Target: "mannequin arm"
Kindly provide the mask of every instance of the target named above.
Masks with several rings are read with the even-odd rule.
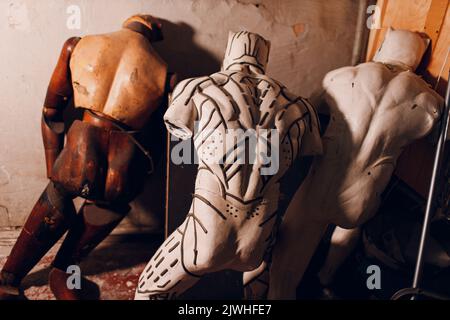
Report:
[[[47,177],[50,178],[54,163],[62,149],[64,144],[64,128],[63,113],[73,93],[71,82],[70,69],[70,58],[74,48],[80,39],[75,37],[67,40],[64,45],[49,84],[43,108],[41,125],[43,141],[45,153],[47,173]]]

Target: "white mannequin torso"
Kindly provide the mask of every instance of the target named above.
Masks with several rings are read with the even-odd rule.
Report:
[[[331,222],[342,228],[356,228],[365,222],[376,213],[380,201],[380,197],[392,174],[398,157],[404,147],[429,133],[437,122],[443,106],[443,99],[436,93],[418,76],[411,71],[416,69],[426,49],[427,41],[419,34],[411,31],[388,29],[383,44],[378,51],[373,62],[364,63],[357,66],[340,68],[330,72],[325,77],[323,83],[325,103],[329,108],[331,119],[323,138],[324,154],[315,159],[310,172],[305,181],[300,187],[290,203],[280,228],[280,237],[273,251],[268,298],[294,298],[296,288],[327,227]],[[351,232],[346,235],[352,236]]]
[[[309,187],[303,186],[310,196],[305,197],[305,201],[320,204],[320,212],[332,221],[345,227],[351,227],[374,213],[378,207],[379,198],[390,178],[402,149],[411,142],[429,133],[439,117],[442,100],[421,78],[412,72],[374,62],[370,62],[353,67],[340,68],[331,72],[324,77],[325,100],[330,109],[330,122],[323,138],[324,148],[324,156],[316,160],[312,171],[307,180]],[[320,186],[327,185],[326,189]]]

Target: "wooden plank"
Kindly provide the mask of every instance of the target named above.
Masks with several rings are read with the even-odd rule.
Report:
[[[430,84],[434,86],[438,75],[441,70],[450,45],[450,18],[449,1],[447,0],[378,0],[377,4],[381,9],[381,24],[382,28],[377,30],[372,30],[369,37],[369,41],[367,53],[367,61],[371,60],[384,38],[385,33],[388,27],[424,32],[432,39],[432,54],[427,69],[423,75]],[[448,79],[448,71],[450,64],[450,58],[444,69],[443,77],[444,81],[439,86],[438,91],[441,95],[445,95],[446,82]],[[441,30],[448,32],[440,32]]]
[[[367,61],[373,60],[372,59],[376,52],[383,39],[381,33],[382,33],[383,19],[385,15],[387,6],[388,0],[378,0],[377,5],[380,9],[380,16],[381,14],[380,21],[380,29],[372,29],[369,35],[369,43],[367,49]]]
[[[377,49],[381,44],[384,38],[386,32],[389,27],[396,29],[404,29],[422,32],[425,26],[432,0],[386,0],[382,1],[378,1],[377,5],[379,5],[382,13],[381,22],[381,29],[377,30],[372,30],[376,35],[371,38],[372,43],[369,43],[370,51],[368,51],[367,60],[370,61],[375,54]]]
[[[441,31],[437,39],[427,70],[426,74],[424,74],[424,78],[434,87],[436,83],[437,78],[441,70],[443,69],[442,78],[436,90],[439,93],[444,97],[448,79],[448,74],[450,67],[450,56],[447,60],[445,66],[443,66],[446,58],[448,54],[450,46],[450,4],[447,8],[445,16],[441,27]]]
[[[450,46],[450,18],[449,1],[447,0],[378,0],[377,4],[381,9],[381,29],[371,31],[367,54],[367,61],[371,60],[384,38],[385,33],[388,27],[424,32],[432,39],[432,54],[427,69],[423,75],[425,79],[432,85],[434,85],[441,69]],[[445,81],[439,85],[438,91],[441,95],[445,95],[446,82],[448,79],[448,70],[450,63],[449,59],[444,69],[443,78]],[[440,32],[441,30],[448,32]]]
[[[381,30],[371,30],[367,55],[367,60],[370,61],[383,40],[386,30],[390,27],[397,29],[407,29],[412,31],[425,32],[432,41],[432,51],[425,69],[422,73],[424,79],[434,87],[438,76],[442,68],[450,46],[450,13],[448,0],[379,0],[377,5],[384,6],[381,19]],[[426,198],[430,178],[434,152],[434,148],[427,139],[422,139],[405,149],[399,159],[395,174],[422,196]],[[444,96],[448,78],[448,72],[450,65],[450,58],[447,63],[436,91]]]
[[[425,25],[423,31],[430,37],[433,49],[436,47],[437,41],[440,35],[440,31],[443,24],[444,18],[446,15],[447,9],[449,5],[449,0],[432,0],[428,13]]]
[[[450,46],[450,35],[448,31],[450,28],[450,13],[448,0],[433,0],[430,6],[426,22],[423,29],[432,40],[433,45],[430,60],[426,69],[423,74],[424,79],[434,87],[436,84],[439,73],[442,69]],[[410,186],[423,197],[427,196],[431,174],[435,147],[426,140],[421,140],[411,146],[409,152],[404,154],[400,157],[396,171],[396,175]],[[450,67],[450,61],[447,61],[441,80],[438,85],[436,91],[444,97],[446,88],[448,81],[448,71]]]
[[[383,20],[383,27],[387,28],[387,27],[391,26],[398,29],[405,29],[413,31],[423,31],[431,4],[431,0],[389,0],[384,19]]]

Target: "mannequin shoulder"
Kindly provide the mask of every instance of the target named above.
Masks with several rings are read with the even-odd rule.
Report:
[[[418,75],[412,72],[404,71],[395,76],[390,83],[388,88],[391,94],[395,94],[399,100],[406,100],[417,101],[426,104],[431,104],[437,106],[443,105],[444,99],[435,91],[431,87],[431,86]]]
[[[80,41],[83,38],[77,37],[72,37],[68,39],[67,39],[64,44],[63,46],[63,50],[69,53],[72,53],[77,45]]]
[[[421,89],[416,91],[412,100],[413,104],[411,105],[414,107],[419,107],[425,110],[427,114],[428,114],[434,119],[438,119],[443,111],[444,107],[444,99],[436,92],[426,85],[422,84]],[[420,80],[426,83],[421,78]]]
[[[105,47],[108,46],[108,42],[109,42],[107,38],[101,35],[87,35],[77,41],[76,50],[77,53],[81,52],[85,52],[97,50],[99,48]]]
[[[64,42],[62,49],[60,53],[58,64],[57,68],[62,68],[66,69],[69,64],[72,57],[74,51],[79,42],[80,42],[81,38],[77,37],[71,37]]]
[[[105,37],[97,35],[87,35],[80,39],[77,43],[73,50],[71,62],[71,69],[76,72],[85,69],[88,64],[94,68],[97,61],[101,61],[105,64],[108,63],[112,56],[110,51],[106,49],[111,46],[109,41]]]
[[[324,78],[323,83],[323,84],[325,88],[333,84],[334,83],[346,81],[350,80],[354,78],[357,72],[357,67],[349,66],[345,67],[344,67],[333,70],[327,73]]]
[[[324,88],[326,89],[335,85],[342,85],[351,84],[353,88],[356,83],[363,84],[364,86],[368,86],[372,89],[376,89],[390,80],[393,76],[389,70],[383,64],[372,62],[366,62],[368,63],[363,63],[356,66],[350,66],[339,68],[328,73],[325,77],[323,83]]]
[[[193,95],[197,89],[199,89],[204,84],[209,80],[209,77],[205,76],[206,77],[198,77],[185,79],[179,82],[175,87],[172,93],[172,96],[171,101],[174,102],[178,99],[181,98],[185,98]]]
[[[424,134],[429,131],[442,113],[444,102],[443,98],[432,89],[426,82],[413,72],[405,71],[396,75],[386,86],[380,106],[383,111],[391,110],[392,112],[406,114],[410,117],[410,122],[417,121],[416,127],[423,129]]]

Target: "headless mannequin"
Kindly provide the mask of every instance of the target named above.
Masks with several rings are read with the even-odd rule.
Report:
[[[57,254],[49,278],[50,286],[57,299],[80,299],[80,290],[67,288],[67,266],[77,263],[107,236],[129,211],[129,203],[140,189],[148,160],[138,148],[137,138],[152,114],[163,100],[166,83],[167,66],[151,47],[150,42],[162,40],[161,26],[157,20],[148,15],[137,15],[126,20],[121,30],[113,33],[69,39],[64,46],[49,85],[43,109],[42,128],[49,184],[34,207],[0,274],[0,298],[18,298],[19,286],[22,279],[68,229],[68,234]],[[67,142],[64,147],[64,132],[63,113],[72,96],[76,107],[85,109],[82,121],[76,120],[67,132]],[[83,197],[87,200],[77,215],[72,200],[78,196]]]
[[[175,88],[170,106],[164,117],[168,130],[174,135],[183,139],[193,138],[200,161],[191,208],[184,222],[167,239],[146,266],[140,278],[135,298],[140,300],[174,298],[193,285],[204,274],[225,269],[245,271],[253,269],[260,264],[271,240],[278,214],[277,209],[280,192],[280,181],[295,160],[304,155],[318,154],[321,150],[317,119],[314,110],[306,100],[292,95],[276,81],[264,75],[269,52],[269,43],[259,35],[243,31],[230,34],[222,71],[209,76],[184,80]],[[237,140],[223,148],[220,142],[225,141],[231,129],[262,131],[266,129],[276,129],[279,136],[279,149],[272,144],[271,150],[280,155],[278,171],[263,175],[264,167],[261,161],[249,162],[248,158],[258,150],[244,144],[242,149],[243,134],[237,136]],[[247,153],[244,162],[232,161],[217,162],[208,157],[214,152],[215,159],[222,159],[231,151]],[[199,131],[197,135],[194,131],[194,121],[199,121]]]
[[[332,223],[341,228],[350,229],[358,227],[375,214],[379,204],[380,196],[392,175],[397,159],[404,148],[416,139],[426,136],[432,129],[439,117],[443,104],[443,99],[436,93],[418,76],[413,73],[420,61],[426,49],[426,42],[419,34],[407,31],[390,29],[373,62],[364,63],[354,67],[346,67],[335,70],[327,74],[323,82],[325,93],[325,101],[329,108],[331,118],[330,123],[323,137],[324,155],[316,158],[308,176],[297,192],[290,204],[280,228],[279,237],[273,252],[268,299],[294,299],[297,286],[328,224]],[[357,231],[342,232],[338,229],[335,239],[337,244],[351,242]],[[342,255],[334,251],[337,257],[327,257],[338,262]],[[347,254],[345,249],[342,254]]]

